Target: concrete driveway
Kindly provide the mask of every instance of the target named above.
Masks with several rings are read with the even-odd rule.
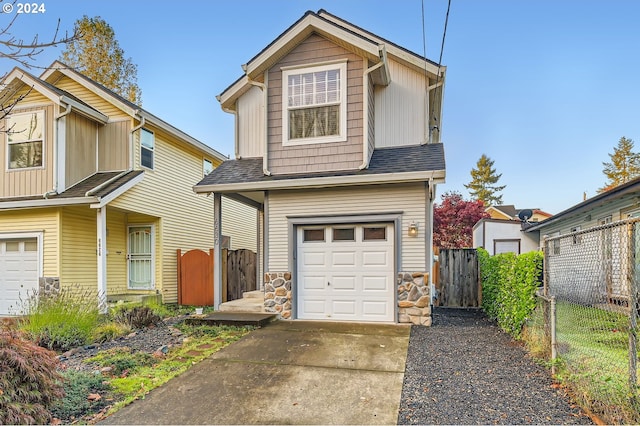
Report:
[[[294,321],[280,321],[262,329],[258,329],[198,364],[183,374],[151,392],[144,400],[137,401],[104,420],[101,424],[393,424],[397,423],[410,330],[408,325],[361,324]]]

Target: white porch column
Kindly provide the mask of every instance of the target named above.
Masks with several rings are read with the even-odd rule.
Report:
[[[98,209],[97,210],[97,274],[98,306],[101,313],[107,313],[107,257],[106,230],[106,206]]]
[[[214,268],[213,272],[214,286],[214,310],[218,310],[221,303],[222,289],[222,258],[221,243],[222,239],[221,222],[221,213],[222,209],[221,194],[217,193],[213,193],[214,203]]]

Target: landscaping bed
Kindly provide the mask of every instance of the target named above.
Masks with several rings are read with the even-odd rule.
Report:
[[[62,297],[42,299],[30,309],[31,314],[27,317],[0,323],[0,424],[92,424],[166,382],[250,331],[251,327],[191,325],[184,320],[190,316],[194,308],[136,304],[112,307],[107,315],[99,315],[93,298],[88,304],[79,298]]]

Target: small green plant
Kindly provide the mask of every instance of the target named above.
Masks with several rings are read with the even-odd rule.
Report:
[[[102,395],[110,390],[110,385],[104,381],[103,376],[77,371],[70,370],[63,373],[63,385],[65,393],[64,397],[56,401],[51,408],[51,412],[54,417],[60,419],[65,423],[69,422],[82,416],[89,412],[95,412],[100,410],[108,404],[106,398],[102,398],[95,400],[89,400],[88,395],[96,393]]]
[[[57,360],[54,353],[27,340],[23,334],[6,324],[0,324],[0,424],[47,424],[51,419],[49,408],[54,402],[64,394],[59,382],[61,378],[57,371]]]
[[[114,369],[110,372],[114,375],[120,375],[126,372],[130,374],[137,371],[141,368],[151,366],[158,362],[151,354],[144,352],[133,352],[130,348],[124,347],[118,347],[102,352],[95,356],[85,360],[85,362],[94,363],[103,367],[111,367]]]
[[[117,322],[108,322],[98,326],[93,330],[92,335],[92,341],[102,343],[108,341],[113,340],[119,337],[129,334],[131,331],[131,327],[126,324],[124,324]]]
[[[146,327],[153,325],[157,325],[162,323],[162,317],[155,312],[150,306],[143,305],[141,306],[135,306],[131,308],[124,308],[118,311],[114,315],[114,319],[118,322],[126,324],[135,329]]]
[[[64,351],[90,342],[93,329],[99,324],[99,314],[96,296],[89,293],[75,293],[71,291],[62,291],[59,295],[41,296],[36,295],[30,299],[28,311],[29,315],[20,323],[20,327],[29,337],[40,345],[49,349]]]

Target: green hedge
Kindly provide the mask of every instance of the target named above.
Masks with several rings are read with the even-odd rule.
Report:
[[[506,253],[490,256],[486,250],[479,248],[478,253],[482,283],[482,308],[490,318],[495,319],[500,327],[515,338],[519,338],[524,324],[527,318],[536,306],[535,293],[540,282],[543,260],[542,252],[530,252],[519,255],[512,253]]]

